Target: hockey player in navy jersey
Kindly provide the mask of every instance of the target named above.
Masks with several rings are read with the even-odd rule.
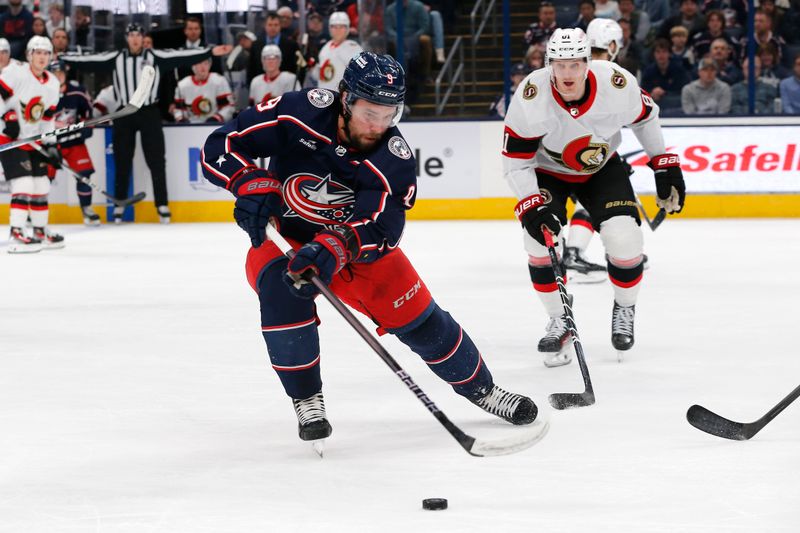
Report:
[[[234,217],[253,243],[246,260],[247,279],[261,301],[261,326],[270,360],[295,408],[301,440],[318,440],[331,434],[321,391],[320,352],[315,305],[316,288],[302,277],[305,271],[315,271],[346,304],[372,318],[381,333],[392,333],[413,350],[458,393],[486,411],[515,424],[529,424],[537,417],[537,407],[529,398],[499,389],[474,343],[457,322],[434,301],[427,288],[399,246],[405,223],[405,211],[413,207],[417,189],[414,156],[396,125],[402,111],[405,92],[405,73],[392,57],[363,52],[352,59],[345,70],[339,93],[322,88],[291,92],[248,109],[209,136],[201,156],[204,173],[208,180],[230,191],[236,197]],[[265,226],[272,220],[297,251],[292,261],[287,260],[274,243],[265,240]],[[271,157],[269,170],[258,168],[256,161],[262,157]]]

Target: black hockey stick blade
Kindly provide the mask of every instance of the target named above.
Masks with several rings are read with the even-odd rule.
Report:
[[[104,192],[103,193],[108,197],[111,202],[120,207],[128,206],[139,202],[146,197],[146,193],[143,191],[125,199],[119,199],[108,194]]]
[[[664,208],[660,208],[658,212],[654,217],[652,221],[649,225],[650,225],[652,231],[655,231],[661,224],[666,219],[667,213]]]
[[[549,430],[549,420],[537,420],[527,427],[527,431],[520,430],[510,437],[490,441],[477,439],[465,433],[445,415],[382,345],[350,311],[345,305],[316,274],[310,271],[307,279],[313,284],[343,318],[383,361],[451,435],[468,454],[477,457],[485,457],[512,454],[527,449],[542,440]],[[294,250],[273,225],[268,224],[266,228],[267,235],[288,258],[294,257]]]
[[[687,412],[687,421],[694,427],[712,435],[732,440],[749,440],[781,412],[800,396],[800,385],[757,421],[750,423],[742,423],[729,420],[699,405],[692,405]]]

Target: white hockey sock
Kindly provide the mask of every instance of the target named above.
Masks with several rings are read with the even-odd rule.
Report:
[[[16,178],[10,180],[10,188],[11,198],[9,224],[13,227],[25,227],[29,212],[31,197],[34,191],[34,185],[33,178],[28,176]]]
[[[50,189],[50,180],[45,176],[33,177],[34,192],[31,197],[30,214],[31,222],[34,227],[47,227],[49,216],[49,210],[48,197]]]

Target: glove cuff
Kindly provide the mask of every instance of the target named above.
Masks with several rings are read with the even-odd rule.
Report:
[[[514,208],[514,212],[517,218],[521,221],[523,217],[528,211],[533,210],[543,205],[544,205],[544,199],[542,195],[538,194],[534,194],[519,201]]]
[[[323,230],[313,239],[328,251],[333,256],[336,261],[336,267],[333,274],[337,273],[349,263],[352,259],[353,255],[351,251],[348,247],[347,239],[343,234],[332,230]]]
[[[680,159],[678,155],[670,153],[654,156],[647,164],[650,168],[654,170],[658,170],[667,168],[672,167],[680,167]]]
[[[281,183],[275,178],[273,174],[265,170],[254,167],[245,167],[229,182],[227,187],[236,197],[274,193],[282,197]]]

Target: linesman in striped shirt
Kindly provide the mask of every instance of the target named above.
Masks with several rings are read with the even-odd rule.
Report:
[[[165,163],[165,145],[162,125],[158,105],[158,91],[162,71],[168,71],[181,66],[190,66],[214,55],[225,55],[231,50],[229,45],[187,50],[161,50],[144,48],[144,31],[140,24],[132,23],[126,27],[127,48],[102,53],[85,55],[65,54],[59,59],[79,70],[88,71],[113,71],[113,83],[120,107],[129,101],[140,81],[144,65],[154,65],[156,72],[154,84],[140,111],[130,116],[115,120],[113,126],[113,136],[115,175],[115,195],[121,199],[129,195],[130,177],[136,142],[136,133],[140,132],[144,156],[152,177],[155,204],[161,223],[169,223],[171,215],[168,204]],[[114,207],[114,223],[121,222],[124,208]]]

